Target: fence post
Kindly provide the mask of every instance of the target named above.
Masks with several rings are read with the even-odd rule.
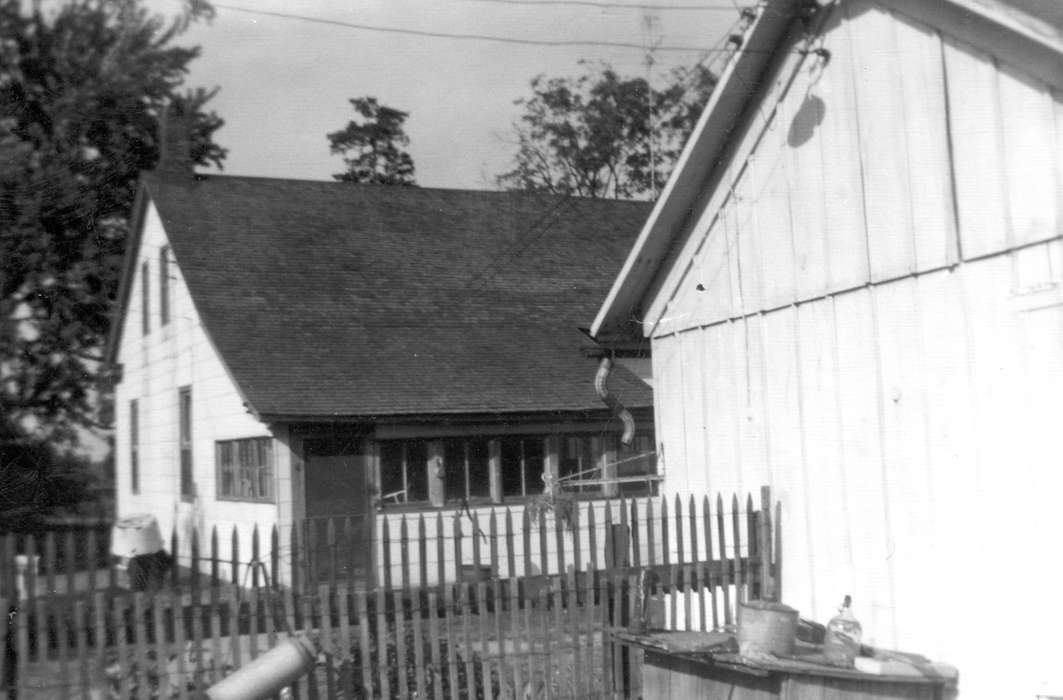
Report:
[[[721,570],[721,584],[723,589],[724,607],[724,617],[725,625],[733,624],[730,587],[731,581],[730,568],[732,561],[728,558],[725,531],[725,519],[722,495],[717,494],[717,510],[716,514]]]
[[[774,584],[773,574],[771,565],[772,561],[771,548],[772,539],[771,494],[769,486],[761,486],[760,520],[759,533],[760,538],[759,551],[761,562],[760,566],[762,574],[762,597],[766,600],[778,600],[777,593]]]

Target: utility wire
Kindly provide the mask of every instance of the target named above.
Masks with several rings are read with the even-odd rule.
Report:
[[[728,4],[662,5],[642,3],[628,3],[588,0],[470,0],[470,1],[502,4],[536,6],[577,6],[597,8],[621,9],[679,11],[725,11],[732,12],[741,8],[732,3]]]
[[[267,16],[367,31],[435,38],[474,41],[486,41],[519,45],[559,47],[580,46],[631,49],[644,52],[646,47],[642,44],[631,42],[616,42],[592,40],[539,40],[481,34],[436,32],[395,27],[376,26],[289,13],[260,10],[212,2],[212,7],[261,16]],[[659,45],[655,50],[670,52],[707,52],[703,47],[672,45]],[[724,51],[728,49],[718,49],[715,51]]]

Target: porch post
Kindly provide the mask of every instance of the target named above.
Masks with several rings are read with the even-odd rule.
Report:
[[[560,477],[561,443],[561,437],[558,435],[548,435],[544,440],[544,453],[543,457],[544,473],[549,473],[555,482]]]
[[[444,505],[445,499],[445,477],[444,450],[442,441],[436,440],[427,442],[427,463],[429,500],[433,506],[440,507]]]
[[[502,488],[501,440],[496,438],[489,440],[488,446],[489,487],[491,500],[496,503],[500,503],[503,497]]]
[[[599,470],[603,479],[616,479],[618,467],[616,463],[618,456],[616,435],[608,433],[600,438],[595,438],[594,449],[593,453],[598,461]],[[602,487],[602,495],[612,498],[619,495],[619,483],[606,481]]]

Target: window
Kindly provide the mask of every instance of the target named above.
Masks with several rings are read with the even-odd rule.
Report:
[[[630,447],[621,449],[617,457],[616,474],[620,479],[656,475],[656,456],[654,449],[653,437],[646,435],[638,435]],[[648,479],[644,480],[636,479],[632,481],[621,481],[619,490],[622,495],[656,495],[656,482]]]
[[[631,448],[621,448],[612,440],[600,437],[599,433],[570,433],[548,438],[544,435],[508,435],[442,439],[437,441],[418,439],[380,441],[379,480],[381,505],[413,503],[455,504],[463,499],[519,499],[541,494],[544,486],[542,476],[547,460],[548,444],[557,444],[558,475],[567,491],[592,496],[652,494],[654,482],[643,477],[654,475],[656,467],[652,435],[639,435]],[[498,442],[497,462],[492,463],[490,453],[492,440]],[[442,472],[438,473],[435,467],[436,454],[442,457]],[[492,479],[498,491],[491,491]]]
[[[141,268],[142,288],[142,334],[147,335],[150,330],[150,268],[148,262],[144,261]]]
[[[168,324],[170,320],[169,276],[169,263],[170,251],[169,246],[163,246],[160,250],[159,267],[160,307],[160,325],[164,326]]]
[[[543,452],[543,437],[524,438],[508,437],[501,440],[501,481],[503,497],[522,497],[542,492]]]
[[[222,441],[216,442],[217,488],[217,497],[221,499],[263,501],[273,501],[272,439],[268,437],[256,438]]]
[[[424,501],[428,501],[427,445],[424,441],[411,440],[409,441],[392,441],[382,442],[380,453],[381,498],[384,503],[402,503]]]
[[[592,454],[592,442],[590,437],[586,436],[569,435],[561,437],[561,453],[559,463],[559,479],[571,481],[600,478],[600,471],[596,471],[598,465],[597,454]],[[600,490],[600,486],[592,485],[577,485],[570,489],[579,492],[592,492]]]
[[[488,445],[486,439],[444,440],[444,493],[446,500],[458,500],[466,498],[490,497],[490,485],[488,461]]]
[[[130,463],[131,491],[135,494],[139,493],[139,419],[138,400],[135,399],[130,401],[129,405],[130,415]]]
[[[181,387],[178,392],[179,414],[180,483],[180,493],[183,500],[191,500],[195,495],[195,488],[193,478],[191,391],[191,387]]]

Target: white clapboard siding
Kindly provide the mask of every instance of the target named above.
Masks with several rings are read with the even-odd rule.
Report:
[[[164,227],[155,207],[149,203],[142,221],[140,247],[117,360],[124,366],[122,380],[116,389],[116,495],[118,516],[149,512],[157,517],[165,537],[176,527],[181,543],[190,543],[193,529],[198,530],[201,551],[206,551],[210,529],[216,525],[224,535],[218,545],[226,556],[230,553],[231,531],[236,526],[243,542],[249,543],[254,522],[265,532],[277,521],[278,502],[290,502],[290,472],[288,460],[280,459],[281,446],[275,443],[275,503],[256,503],[217,499],[215,441],[270,436],[268,428],[250,416],[236,387],[211,342],[196,311],[178,261],[171,252],[169,271],[170,323],[162,327],[160,315],[159,256],[161,247],[168,244]],[[178,441],[178,389],[191,386],[194,479],[198,497],[193,503],[180,498],[180,457]],[[131,492],[129,428],[129,401],[136,399],[139,405],[139,493]],[[150,330],[146,336],[141,331],[142,289],[141,262],[147,262],[149,269]],[[189,549],[177,553],[182,561],[190,554]]]
[[[653,343],[657,433],[666,466],[663,492],[748,490],[763,478],[783,504],[785,599],[808,617],[825,621],[845,594],[853,594],[869,643],[920,651],[960,666],[962,698],[1001,697],[1063,680],[1047,650],[1055,643],[1040,614],[1021,617],[1007,636],[1031,640],[1031,654],[989,649],[971,625],[1015,618],[1015,579],[1055,583],[1063,574],[1063,560],[1046,552],[1063,522],[1056,500],[1063,485],[1057,438],[1063,407],[1063,151],[1063,102],[1059,93],[995,56],[993,46],[972,47],[940,27],[933,28],[868,1],[835,6],[816,45],[830,50],[830,61],[785,60],[771,84],[790,87],[765,94],[731,152],[751,156],[726,165],[723,179],[680,249],[646,307]],[[1050,601],[1046,611],[1063,620],[1063,603]],[[1010,672],[999,673],[1002,653]]]

